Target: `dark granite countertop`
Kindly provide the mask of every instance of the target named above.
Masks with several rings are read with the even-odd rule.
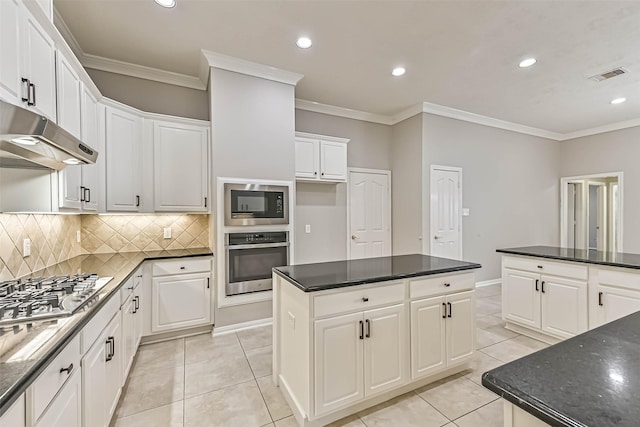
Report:
[[[524,357],[483,374],[482,384],[512,403],[552,426],[588,427],[637,427],[640,423],[640,329],[640,311]]]
[[[501,253],[559,260],[591,264],[595,264],[634,269],[640,269],[640,254],[609,252],[576,249],[551,246],[530,246],[526,247],[499,249],[496,251]]]
[[[481,264],[417,254],[406,255],[361,259],[287,266],[274,268],[274,272],[282,276],[304,292],[312,292],[330,289],[405,278],[461,271],[480,268]]]
[[[114,278],[98,292],[98,302],[69,317],[25,323],[0,328],[0,415],[2,415],[19,396],[37,377],[47,365],[99,310],[109,298],[115,295],[121,286],[144,261],[162,259],[214,255],[209,248],[139,252],[108,253],[91,255],[81,255],[38,271],[30,275],[34,277],[90,272]]]

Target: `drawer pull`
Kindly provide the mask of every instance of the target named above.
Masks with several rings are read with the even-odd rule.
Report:
[[[359,322],[360,332],[359,339],[362,340],[364,339],[364,329],[363,322],[361,319]]]
[[[603,298],[603,292],[599,292],[598,295],[598,304],[599,306],[603,306],[603,301],[602,296]]]
[[[443,313],[442,318],[445,319],[446,319],[447,315],[447,306],[445,302],[442,303],[443,307]]]
[[[444,283],[445,288],[446,287],[450,287],[450,283]]]
[[[363,297],[362,300],[364,302],[368,302],[369,300],[369,298],[367,297]]]
[[[543,266],[542,265],[538,265],[537,268],[539,269],[543,269]]]
[[[542,281],[541,284],[541,292],[544,293],[545,293],[545,287],[544,289],[545,281]]]
[[[535,284],[535,289],[538,293],[539,289],[539,279],[536,279]]]
[[[451,318],[452,316],[452,304],[449,302],[447,302],[448,307],[449,311],[449,312],[447,316],[447,317]]]
[[[181,270],[185,270],[185,266],[181,266],[180,269]]]
[[[127,287],[128,290],[133,290],[134,288],[132,285],[131,287]]]
[[[73,363],[71,363],[68,367],[64,368],[61,368],[59,372],[62,374],[64,372],[66,372],[68,376],[69,375],[70,375],[74,367]]]
[[[366,324],[366,333],[365,337],[368,338],[372,337],[371,336],[371,324],[369,319],[367,319],[365,320]]]

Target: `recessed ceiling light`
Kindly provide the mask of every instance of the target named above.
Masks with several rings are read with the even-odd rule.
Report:
[[[172,8],[176,6],[176,0],[154,0],[157,4],[163,7],[168,8]]]
[[[538,61],[534,58],[527,58],[519,63],[519,67],[522,68],[523,68],[529,67],[533,65]]]
[[[618,98],[616,98],[609,102],[612,104],[620,104],[625,102],[626,100],[626,98],[622,97]]]
[[[398,77],[403,75],[406,73],[406,69],[403,67],[397,67],[392,70],[392,75],[396,77]]]
[[[300,37],[296,42],[296,44],[299,48],[306,49],[310,48],[312,46],[312,42],[310,38],[306,37]]]

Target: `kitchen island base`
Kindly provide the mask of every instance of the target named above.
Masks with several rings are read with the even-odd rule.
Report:
[[[300,426],[322,426],[467,369],[475,354],[475,269],[480,267],[476,264],[418,255],[347,261],[275,268],[273,278],[273,382],[280,387]]]
[[[535,417],[511,403],[503,399],[504,411],[504,427],[549,427],[550,425]]]

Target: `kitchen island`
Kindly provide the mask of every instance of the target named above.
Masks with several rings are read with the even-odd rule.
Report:
[[[638,401],[640,388],[640,313],[635,313],[592,330],[485,373],[482,378],[482,384],[505,399],[505,427],[536,427],[540,426],[593,427],[637,427],[640,423],[640,405]]]
[[[475,269],[481,268],[479,264],[415,254],[408,255],[279,267],[273,270],[273,380],[281,389],[300,426],[321,426],[465,369],[475,353],[475,324],[474,309]]]

